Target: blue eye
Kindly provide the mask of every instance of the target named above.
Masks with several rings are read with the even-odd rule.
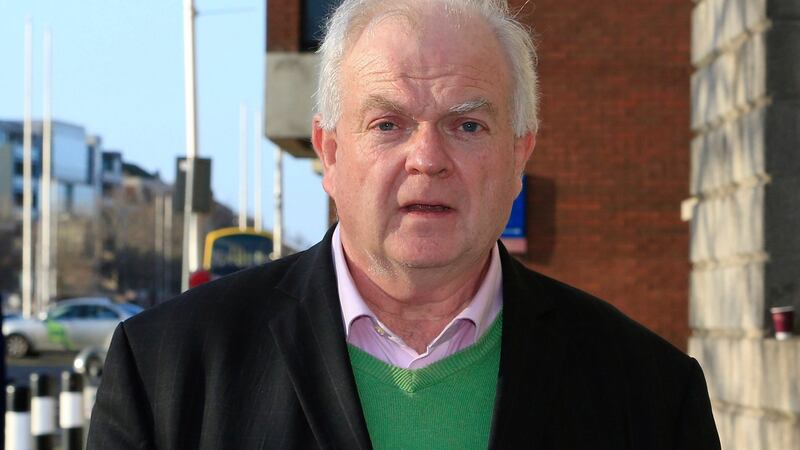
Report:
[[[391,131],[395,129],[396,129],[396,125],[394,123],[390,122],[380,122],[382,123],[378,124],[378,129],[382,131]]]
[[[460,125],[461,130],[468,133],[473,133],[479,131],[480,127],[481,127],[478,123],[474,122],[465,122]]]

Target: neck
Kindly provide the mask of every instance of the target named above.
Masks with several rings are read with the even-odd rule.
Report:
[[[435,337],[467,306],[478,290],[488,270],[491,260],[491,250],[487,251],[479,260],[465,270],[455,270],[451,268],[405,268],[375,271],[366,270],[349,256],[345,248],[345,258],[357,289],[368,306],[378,319],[409,346],[419,353],[423,353]]]

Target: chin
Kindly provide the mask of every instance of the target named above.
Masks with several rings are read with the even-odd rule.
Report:
[[[444,267],[448,265],[450,261],[439,259],[403,259],[399,260],[400,264],[405,267],[411,269],[432,269]]]
[[[412,251],[408,248],[397,253],[395,260],[404,267],[418,269],[428,269],[445,267],[453,263],[456,258],[452,251],[444,252],[435,250],[434,248],[430,248],[422,250]]]

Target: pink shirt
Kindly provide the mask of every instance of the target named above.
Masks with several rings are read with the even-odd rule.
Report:
[[[341,242],[338,225],[333,235],[333,254],[338,285],[338,292],[342,311],[347,342],[389,364],[406,369],[419,369],[453,354],[475,343],[489,328],[497,316],[502,306],[502,277],[497,244],[492,249],[490,266],[475,296],[470,302],[443,330],[428,346],[426,352],[419,354],[379,321],[366,304],[357,289],[348,268]]]

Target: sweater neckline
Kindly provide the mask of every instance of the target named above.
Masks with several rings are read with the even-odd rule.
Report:
[[[348,343],[348,349],[352,366],[354,370],[363,372],[386,384],[395,386],[401,390],[410,393],[416,392],[443,382],[449,377],[472,366],[493,353],[499,351],[499,346],[502,335],[502,309],[486,333],[474,344],[428,366],[417,369],[406,369],[389,364],[375,357],[353,345]]]

